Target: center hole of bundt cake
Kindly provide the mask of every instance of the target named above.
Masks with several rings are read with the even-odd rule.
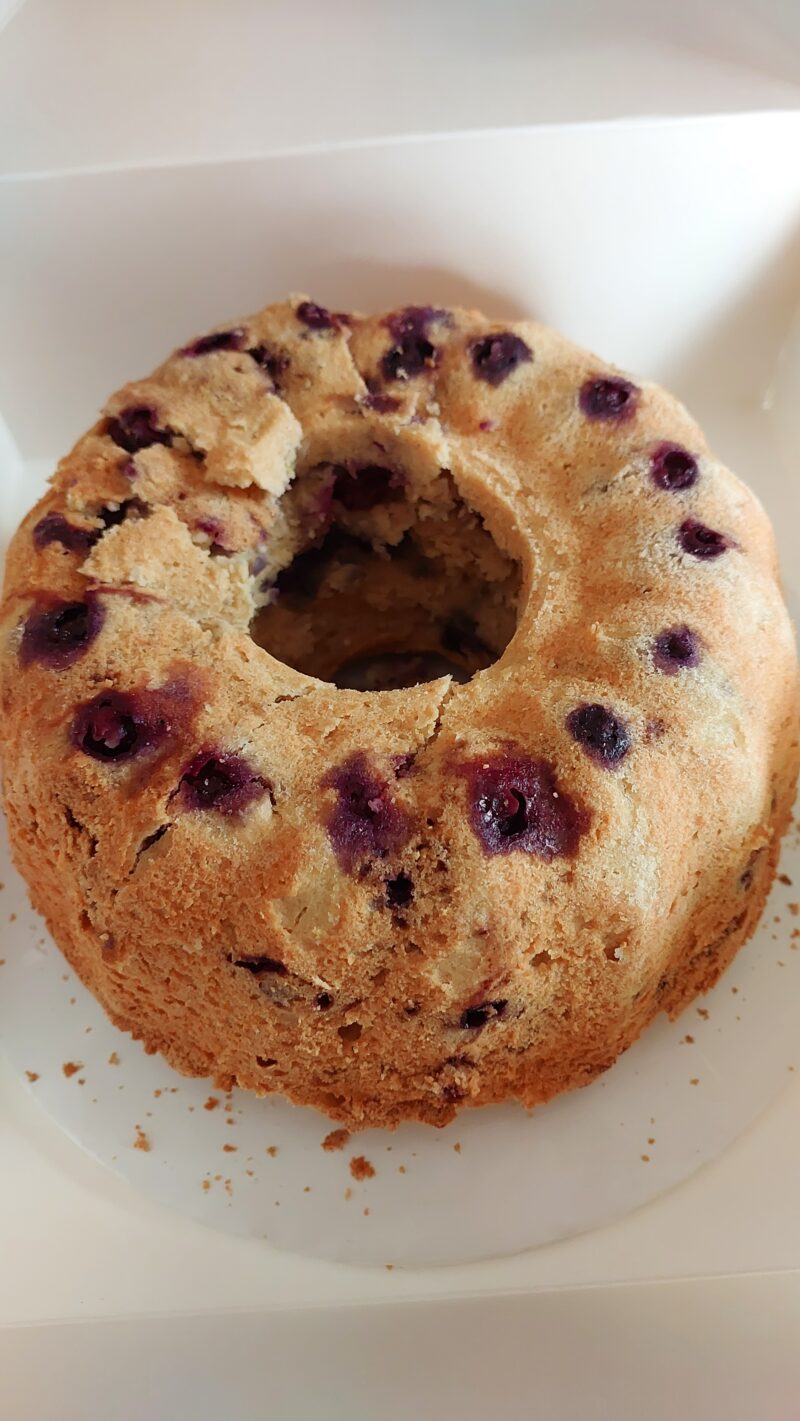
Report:
[[[255,641],[283,663],[344,688],[382,691],[417,684],[449,673],[464,682],[499,658],[515,631],[520,583],[519,563],[497,545],[480,514],[466,504],[450,474],[444,471],[417,488],[405,473],[387,464],[350,461],[340,464],[324,463],[298,475],[281,501],[268,564],[259,575],[257,599],[261,604],[250,628]]]

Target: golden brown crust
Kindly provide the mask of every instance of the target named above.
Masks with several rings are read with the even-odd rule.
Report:
[[[176,353],[149,378],[126,387],[57,469],[50,491],[24,522],[9,549],[0,635],[4,788],[14,855],[58,945],[115,1022],[182,1071],[316,1106],[352,1129],[416,1118],[442,1125],[461,1107],[516,1097],[531,1106],[588,1081],[614,1062],[661,1009],[675,1014],[715,980],[759,921],[798,775],[797,663],[768,521],[753,495],[714,459],[687,411],[657,386],[642,384],[632,418],[588,419],[578,396],[587,379],[616,372],[533,321],[502,327],[471,311],[413,315],[423,359],[415,371],[398,316],[301,321],[297,298],[228,327],[234,348]],[[497,658],[463,686],[446,676],[399,691],[342,690],[308,673],[333,674],[336,616],[374,593],[349,566],[330,573],[318,614],[273,596],[281,575],[331,498],[330,466],[364,469],[376,462],[402,476],[402,497],[339,511],[347,536],[377,548],[382,589],[364,613],[361,648],[395,644],[400,621],[419,642],[431,633],[437,603],[454,612],[469,576],[482,593],[472,604],[478,642]],[[551,767],[555,796],[574,808],[574,838],[550,855],[522,843],[490,853],[476,828],[474,775],[511,757]],[[143,697],[164,729],[143,754],[118,762],[93,758],[76,741],[77,710],[109,691]],[[389,802],[385,843],[354,858],[337,838],[338,774],[350,764]],[[59,664],[30,652],[32,620],[58,601],[83,602],[87,596],[100,625],[79,654]],[[182,786],[198,755],[215,753],[241,762],[255,789],[237,813],[196,807]],[[625,729],[627,752],[610,767],[570,734],[569,715],[584,704],[609,706]],[[513,334],[533,352],[495,383],[477,374],[473,347],[497,333]],[[660,675],[652,647],[660,631],[689,625],[698,637],[698,664]],[[700,477],[677,491],[657,486],[650,462],[666,440],[692,451]],[[725,555],[703,560],[682,551],[676,531],[688,519],[725,533]],[[295,645],[294,669],[253,642],[251,622],[274,648]],[[47,516],[68,521],[67,545],[40,532]],[[417,562],[398,556],[413,533]]]

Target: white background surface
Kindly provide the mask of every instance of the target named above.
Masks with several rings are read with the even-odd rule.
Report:
[[[130,5],[30,0],[0,37],[0,170],[11,172],[71,165],[267,151],[270,147],[392,132],[640,112],[797,105],[797,5],[706,6],[691,18],[688,5],[531,5],[267,5],[230,0],[212,42],[209,24],[219,5],[139,3],[134,24]],[[438,1414],[469,1416],[504,1408],[509,1416],[575,1417],[760,1416],[796,1421],[800,1391],[798,1278],[775,1277],[683,1286],[586,1291],[521,1299],[511,1304],[475,1303],[472,1332],[451,1305],[429,1312],[269,1316],[212,1323],[214,1348],[202,1324],[175,1323],[176,1332],[9,1332],[2,1335],[5,1411],[15,1421],[100,1414],[162,1421],[192,1403],[194,1415],[368,1416],[409,1414],[411,1376]],[[686,1186],[611,1228],[502,1263],[422,1274],[364,1272],[290,1258],[167,1216],[99,1169],[55,1131],[5,1069],[0,1069],[0,1318],[3,1322],[315,1304],[566,1286],[593,1281],[800,1268],[800,1085],[793,1085],[748,1136]],[[313,14],[325,40],[313,46]]]

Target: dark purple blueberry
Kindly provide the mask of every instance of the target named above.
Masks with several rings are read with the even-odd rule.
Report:
[[[219,351],[236,351],[241,350],[247,333],[241,328],[234,329],[208,334],[196,340],[180,350],[179,354],[192,358]]]
[[[61,513],[51,512],[38,521],[34,527],[32,536],[35,547],[40,551],[53,542],[59,543],[70,552],[87,554],[99,536],[97,530],[80,528],[70,523]]]
[[[625,724],[608,708],[596,703],[580,705],[567,716],[566,725],[574,740],[582,746],[590,756],[607,768],[613,768],[620,764],[631,747],[631,740]]]
[[[430,307],[408,307],[388,318],[386,323],[394,339],[394,344],[383,357],[381,366],[384,377],[389,380],[413,378],[438,366],[439,352],[430,339],[429,328],[433,323],[448,321],[448,312]]]
[[[263,343],[251,348],[247,352],[251,357],[265,372],[269,378],[275,390],[279,390],[282,377],[289,366],[290,362],[286,354],[274,351]]]
[[[636,385],[622,377],[603,376],[588,378],[581,387],[579,401],[581,409],[588,418],[596,420],[622,422],[631,418],[635,412],[640,392]]]
[[[137,498],[131,498],[121,502],[115,507],[107,506],[102,508],[98,511],[97,516],[103,524],[103,530],[118,526],[124,522],[131,513],[140,516],[146,516],[149,511],[147,505]],[[97,538],[102,535],[96,532],[93,537]]]
[[[110,418],[107,423],[106,432],[117,445],[131,454],[155,444],[172,445],[173,431],[159,427],[156,410],[150,406],[137,406],[124,409],[115,417]]]
[[[403,871],[386,881],[385,889],[387,905],[394,908],[405,908],[413,901],[414,893],[413,880]]]
[[[681,546],[686,553],[700,559],[713,559],[724,553],[731,547],[731,542],[726,535],[709,527],[694,519],[685,519],[678,531],[678,539]]]
[[[697,634],[688,627],[684,625],[665,629],[655,639],[653,647],[653,660],[655,668],[664,674],[672,675],[682,669],[696,667],[700,659],[700,640]]]
[[[337,801],[327,819],[327,831],[336,856],[342,868],[349,873],[375,859],[382,859],[403,848],[411,829],[406,811],[392,799],[388,783],[372,768],[364,752],[354,752],[344,763],[330,771],[322,783],[336,791]]]
[[[270,785],[240,756],[223,752],[204,751],[199,752],[184,770],[181,778],[179,790],[182,807],[188,811],[213,811],[227,816],[237,814],[247,806],[270,792]]]
[[[349,319],[345,313],[334,313],[314,302],[304,301],[296,309],[296,317],[311,330],[337,330],[349,323]]]
[[[388,414],[394,412],[400,408],[402,403],[400,399],[390,395],[370,391],[361,401],[363,407],[380,414]]]
[[[461,1028],[465,1030],[477,1030],[486,1025],[489,1021],[502,1018],[505,1013],[508,1004],[506,998],[484,1003],[466,1009],[461,1016],[460,1023]]]
[[[277,959],[262,955],[231,960],[234,966],[245,970],[253,974],[274,974],[282,976],[287,975],[287,969],[284,963]]]
[[[577,851],[579,839],[588,827],[589,817],[557,784],[554,769],[549,763],[531,758],[521,753],[497,752],[469,763],[461,768],[469,783],[468,798],[471,826],[487,852],[493,854],[521,851],[537,856],[548,862],[558,856],[572,857]]]
[[[474,341],[469,348],[475,375],[492,386],[496,386],[503,382],[521,363],[530,362],[533,358],[533,353],[524,340],[510,332],[491,334]]]
[[[672,492],[682,491],[691,487],[696,483],[699,473],[697,461],[693,455],[679,444],[663,441],[652,453],[650,465],[650,475],[655,485],[664,490]]]
[[[157,744],[169,731],[169,723],[152,708],[144,694],[106,691],[79,709],[73,721],[71,735],[72,742],[79,749],[94,758],[105,761],[117,761],[130,758]]]
[[[26,622],[20,646],[20,660],[24,666],[36,662],[60,670],[69,667],[83,655],[102,627],[104,615],[101,605],[90,594],[84,602],[59,602],[31,615]]]
[[[386,502],[395,501],[402,496],[404,478],[398,471],[382,466],[351,461],[347,465],[336,465],[332,496],[349,511],[366,511]]]
[[[333,997],[330,993],[322,992],[315,997],[314,1004],[318,1011],[328,1011],[333,1004]]]

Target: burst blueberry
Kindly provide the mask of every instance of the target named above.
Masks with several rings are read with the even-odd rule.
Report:
[[[173,434],[171,430],[163,428],[159,425],[156,411],[153,407],[142,405],[125,408],[116,416],[109,419],[106,426],[106,432],[117,445],[131,454],[156,444],[168,446],[172,444]]]
[[[608,376],[587,378],[580,390],[579,397],[580,408],[587,418],[598,421],[624,422],[633,417],[637,407],[640,391],[636,385],[622,377]]]
[[[116,762],[130,759],[158,744],[169,731],[169,722],[158,710],[155,700],[146,693],[125,693],[111,690],[101,694],[79,709],[74,718],[71,731],[72,743],[85,754],[102,761]]]
[[[688,554],[698,559],[707,560],[713,559],[725,553],[732,545],[726,534],[713,529],[694,519],[685,519],[678,530],[678,540],[683,550]]]
[[[75,663],[86,651],[101,629],[103,622],[103,609],[94,597],[89,594],[84,602],[57,602],[41,610],[33,612],[26,621],[20,645],[19,659],[24,666],[33,663],[45,664],[57,670],[65,669]]]
[[[608,708],[598,703],[580,705],[568,715],[566,723],[571,736],[592,758],[607,768],[616,768],[630,751],[631,739],[625,723]]]
[[[270,784],[240,756],[222,751],[199,751],[183,771],[179,788],[180,803],[186,811],[212,811],[227,816],[238,814],[249,805],[270,792]]]
[[[473,342],[470,347],[470,352],[475,376],[494,386],[498,386],[522,363],[530,362],[534,357],[530,348],[522,338],[511,332],[501,332],[487,335]]]
[[[460,766],[458,771],[468,780],[468,802],[471,827],[488,854],[505,854],[518,851],[549,861],[556,857],[573,857],[577,851],[579,840],[589,827],[589,815],[559,786],[553,766],[545,761],[532,758],[519,751],[491,753]]]
[[[697,461],[690,452],[678,444],[664,441],[660,444],[652,454],[650,464],[650,476],[656,486],[666,491],[677,492],[685,490],[693,486],[697,481],[699,473]]]
[[[194,358],[208,354],[223,351],[237,351],[242,349],[246,334],[242,327],[208,334],[199,338],[182,349],[179,353],[185,357]]]

